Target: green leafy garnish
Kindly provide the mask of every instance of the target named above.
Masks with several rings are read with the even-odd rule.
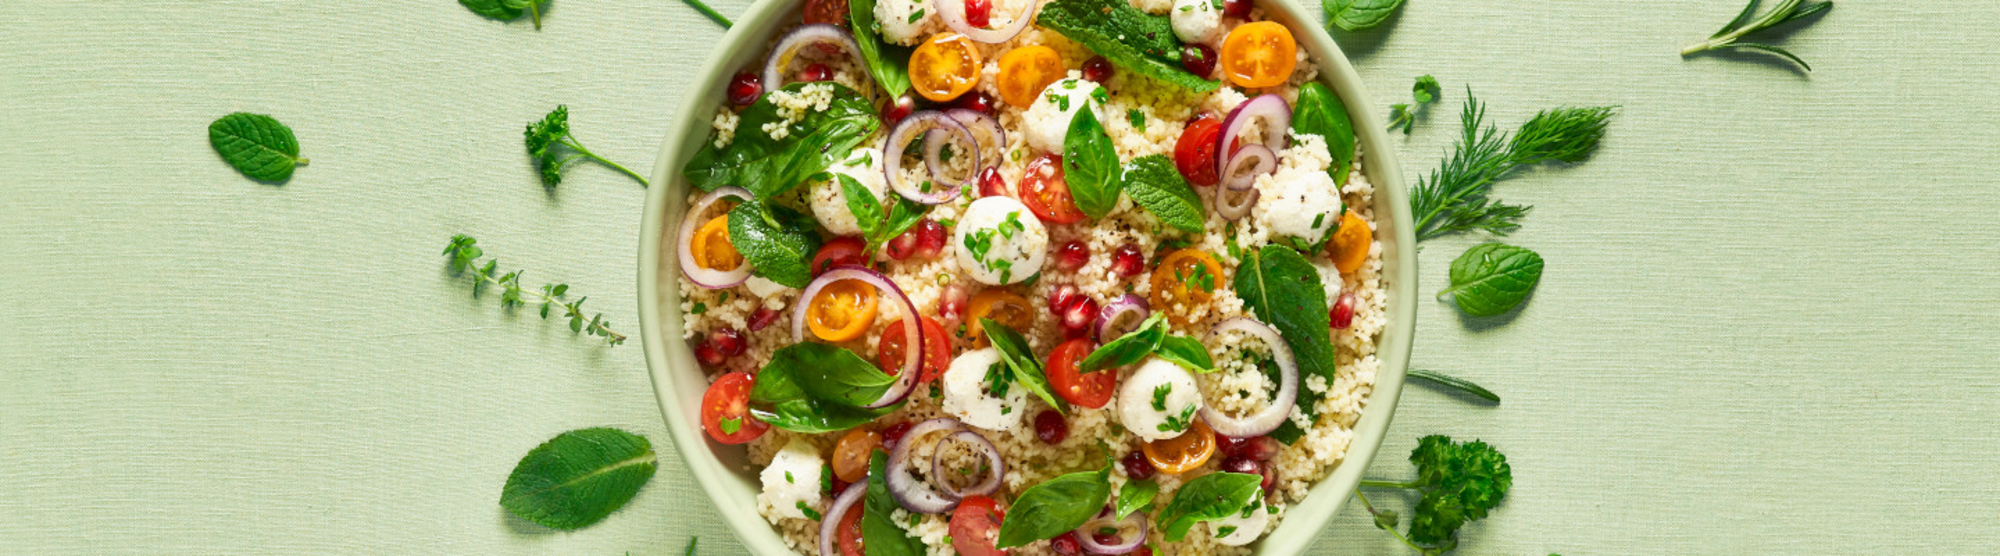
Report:
[[[1085,46],[1120,67],[1151,78],[1199,93],[1214,91],[1220,84],[1190,73],[1178,62],[1181,44],[1173,33],[1168,16],[1148,14],[1121,0],[1051,0],[1045,4],[1037,17],[1037,23]]]
[[[685,550],[684,556],[695,556],[698,542],[698,536],[691,536],[688,544]]]
[[[477,14],[490,18],[506,21],[511,21],[519,18],[525,12],[532,14],[532,20],[536,30],[541,30],[540,15],[540,5],[545,4],[550,0],[459,0],[461,4]]]
[[[1000,527],[995,547],[1005,549],[1055,537],[1080,527],[1103,508],[1111,496],[1109,480],[1110,467],[1108,459],[1101,470],[1064,474],[1029,488],[1015,499]]]
[[[1435,384],[1467,393],[1498,404],[1502,401],[1499,395],[1471,381],[1443,374],[1435,371],[1420,369],[1409,369],[1407,373],[1409,377],[1416,378]]]
[[[1295,250],[1278,245],[1267,245],[1255,252],[1248,252],[1234,279],[1234,291],[1260,319],[1275,328],[1293,353],[1302,381],[1315,374],[1333,385],[1336,372],[1336,352],[1326,332],[1330,327],[1326,294],[1316,268]],[[1298,390],[1297,409],[1309,419],[1314,417],[1314,408],[1323,394],[1308,387]],[[1294,442],[1304,433],[1290,418],[1270,435],[1287,444]]]
[[[1115,506],[1117,519],[1123,520],[1132,513],[1149,511],[1160,490],[1158,484],[1149,480],[1130,480],[1124,484],[1119,491]]]
[[[1194,479],[1181,486],[1171,501],[1154,517],[1168,542],[1180,542],[1196,523],[1219,520],[1238,514],[1251,505],[1262,503],[1261,476],[1252,474],[1215,472]]]
[[[1122,190],[1118,156],[1105,129],[1088,106],[1076,111],[1065,136],[1062,163],[1064,175],[1076,205],[1080,210],[1093,218],[1102,218],[1117,205]]]
[[[858,226],[862,231],[865,246],[864,253],[872,253],[916,224],[929,212],[930,207],[909,200],[899,195],[889,195],[894,202],[890,204],[886,216],[883,212],[883,204],[864,186],[857,180],[845,174],[834,174],[840,183],[847,208],[855,217]]]
[[[1344,104],[1328,87],[1316,80],[1303,84],[1299,89],[1291,127],[1294,135],[1307,134],[1318,135],[1324,139],[1333,162],[1327,170],[1337,184],[1344,184],[1348,178],[1355,154],[1356,139],[1350,115]]]
[[[1404,490],[1420,496],[1413,508],[1407,536],[1397,530],[1401,519],[1395,512],[1377,509],[1361,491],[1357,490],[1356,496],[1373,516],[1377,527],[1389,532],[1405,544],[1423,555],[1438,555],[1457,548],[1456,530],[1467,523],[1485,518],[1503,499],[1511,484],[1511,471],[1505,456],[1484,442],[1455,443],[1447,436],[1431,435],[1421,438],[1409,458],[1416,468],[1417,478],[1409,481],[1361,480],[1360,487]]]
[[[812,279],[810,264],[821,243],[812,217],[767,201],[751,200],[738,205],[728,212],[728,226],[732,245],[751,263],[753,274],[792,288],[804,288]]]
[[[211,123],[209,130],[211,145],[228,164],[251,178],[269,182],[279,182],[289,178],[296,166],[307,165],[308,159],[299,156],[299,147],[291,129],[270,116],[238,112],[227,115]]]
[[[877,0],[849,0],[848,5],[851,30],[870,74],[878,85],[889,98],[900,97],[912,87],[907,65],[912,49],[883,42],[875,28],[874,10]]]
[[[980,318],[979,325],[993,346],[1012,370],[1016,381],[1060,413],[1067,413],[1069,409],[1067,402],[1055,396],[1041,363],[1030,349],[1025,338],[1019,333],[988,318]]]
[[[1204,373],[1216,370],[1207,348],[1202,342],[1191,337],[1168,335],[1162,339],[1157,347],[1156,356],[1194,372]]]
[[[1155,351],[1167,333],[1164,314],[1156,312],[1136,326],[1134,330],[1095,349],[1079,363],[1079,371],[1084,372],[1092,372],[1135,364],[1141,361],[1148,355]]]
[[[869,556],[922,556],[926,554],[925,546],[921,540],[912,536],[896,524],[891,517],[894,511],[901,509],[886,485],[886,453],[880,449],[875,449],[870,457],[861,523],[862,544]]]
[[[1396,103],[1392,105],[1391,123],[1386,127],[1390,130],[1400,129],[1407,134],[1411,131],[1416,115],[1423,107],[1436,101],[1441,95],[1441,88],[1435,78],[1429,75],[1418,76],[1412,88],[1413,104]]]
[[[1480,230],[1503,236],[1519,227],[1518,221],[1531,208],[1523,205],[1510,205],[1488,198],[1493,183],[1509,177],[1520,168],[1549,161],[1582,162],[1595,151],[1616,108],[1609,107],[1563,108],[1539,112],[1510,137],[1484,122],[1485,106],[1468,91],[1462,115],[1463,130],[1452,157],[1443,161],[1439,168],[1421,178],[1411,193],[1411,205],[1416,218],[1416,237],[1421,241],[1449,234]]]
[[[483,265],[478,261],[484,254],[482,249],[476,246],[477,239],[461,234],[454,236],[442,254],[450,258],[450,267],[454,275],[470,273],[473,278],[473,295],[476,299],[484,287],[490,285],[502,288],[501,304],[504,309],[518,308],[531,301],[540,303],[540,316],[547,320],[552,308],[560,308],[569,319],[568,324],[572,332],[602,337],[611,345],[621,344],[627,336],[613,331],[601,313],[589,317],[587,321],[580,307],[588,297],[580,298],[573,302],[564,300],[568,285],[559,283],[547,283],[538,290],[521,288],[520,282],[523,272],[519,270],[497,275],[497,259],[486,261]]]
[[[1545,262],[1535,251],[1499,243],[1488,243],[1473,247],[1456,259],[1450,269],[1451,286],[1437,294],[1437,299],[1442,300],[1449,295],[1460,309],[1469,315],[1483,317],[1504,314],[1521,303],[1538,283]]]
[[[540,121],[528,124],[524,132],[528,153],[535,159],[543,186],[553,188],[561,183],[560,171],[568,164],[581,158],[587,158],[609,166],[633,178],[644,186],[648,186],[648,180],[639,174],[593,153],[585,148],[572,136],[567,119],[567,106],[559,105],[555,110],[548,114]],[[570,150],[574,153],[563,157],[558,146]]]
[[[1155,426],[1159,432],[1179,433],[1187,430],[1192,425],[1194,414],[1199,408],[1198,404],[1187,404],[1178,415],[1171,414],[1165,415],[1165,421]]]
[[[1405,0],[1323,0],[1323,7],[1331,24],[1347,31],[1359,31],[1372,28],[1384,22]]]
[[[1798,64],[1808,72],[1812,69],[1804,60],[1784,49],[1767,43],[1744,42],[1740,40],[1747,35],[1776,27],[1832,9],[1832,1],[1780,0],[1778,5],[1761,16],[1753,16],[1759,0],[1751,0],[1738,16],[1706,40],[1690,44],[1680,52],[1683,57],[1704,51],[1742,48],[1769,52],[1786,58]]]
[[[707,192],[729,184],[744,187],[759,199],[767,199],[790,190],[849,156],[858,144],[881,125],[875,108],[866,97],[843,85],[830,82],[808,83],[791,83],[764,95],[740,113],[735,135],[725,147],[717,147],[712,137],[687,163],[681,172],[692,184]],[[831,87],[832,97],[825,111],[806,110],[795,120],[786,119],[773,98],[781,95],[799,95],[806,87]],[[776,137],[764,129],[767,125],[780,130]]]
[[[1137,158],[1126,164],[1120,181],[1124,184],[1123,190],[1138,204],[1164,223],[1186,233],[1199,234],[1204,231],[1204,210],[1200,199],[1179,172],[1171,159],[1164,155],[1154,154]]]
[[[563,433],[533,449],[514,468],[503,489],[500,504],[512,514],[553,529],[572,530],[596,523],[628,502],[656,471],[656,455],[645,437],[612,428],[588,428]]]
[[[806,342],[780,348],[756,375],[749,398],[751,416],[776,427],[797,432],[812,433],[840,431],[864,424],[897,408],[900,404],[878,409],[867,409],[862,406],[877,400],[893,380],[867,360],[842,347]]]

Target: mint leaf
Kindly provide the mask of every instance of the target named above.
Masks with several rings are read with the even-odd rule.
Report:
[[[1260,503],[1261,485],[1262,478],[1258,475],[1224,472],[1214,472],[1194,479],[1181,486],[1173,498],[1155,517],[1168,542],[1181,542],[1194,524],[1205,521],[1216,521],[1239,513],[1253,503]]]
[[[1164,155],[1157,154],[1140,157],[1125,165],[1121,179],[1125,191],[1138,204],[1164,223],[1187,233],[1199,234],[1204,231],[1204,215],[1201,200],[1179,172],[1171,159]]]
[[[820,244],[812,219],[790,209],[763,201],[747,201],[728,211],[728,221],[731,243],[751,263],[754,274],[792,288],[803,288],[810,282],[812,275],[809,265]]]
[[[555,529],[572,530],[596,523],[628,502],[656,471],[656,455],[648,441],[642,436],[611,428],[587,428],[563,433],[530,451],[516,466],[504,486],[500,504],[516,516]]]
[[[809,83],[792,83],[765,95],[741,112],[736,134],[727,147],[717,148],[711,138],[689,161],[681,172],[692,184],[707,192],[729,184],[744,187],[760,200],[788,191],[849,156],[858,144],[881,125],[874,106],[863,96],[846,86],[831,82]],[[787,122],[772,99],[780,91],[793,95],[814,85],[832,87],[833,97],[825,111],[807,111],[799,120]],[[775,138],[764,130],[765,124],[783,124],[782,138]]]
[[[1294,107],[1294,114],[1291,128],[1293,135],[1312,134],[1323,138],[1333,162],[1327,169],[1336,184],[1343,184],[1349,175],[1355,153],[1356,137],[1349,112],[1340,100],[1330,89],[1320,82],[1312,81],[1301,86]]]
[[[1405,0],[1323,0],[1323,4],[1329,23],[1347,31],[1359,31],[1372,28],[1384,22]]]
[[[913,537],[894,522],[890,516],[900,507],[886,486],[886,453],[879,448],[871,453],[863,508],[848,511],[863,511],[860,521],[862,544],[868,556],[922,556],[926,554],[925,546],[920,539]]]
[[[1473,247],[1454,261],[1450,270],[1451,286],[1438,294],[1439,301],[1449,294],[1461,310],[1471,316],[1484,317],[1504,314],[1520,304],[1537,285],[1544,265],[1543,259],[1534,251],[1499,243],[1488,243]]]
[[[225,161],[242,173],[254,179],[271,182],[283,181],[289,178],[296,166],[307,164],[308,160],[299,156],[299,147],[291,129],[269,116],[239,112],[227,115],[213,122],[209,128],[209,136],[212,146]]]
[[[909,91],[912,86],[907,67],[912,49],[883,43],[874,28],[876,23],[873,12],[877,0],[849,0],[848,5],[853,38],[859,46],[869,72],[881,89],[891,98],[898,97]]]
[[[1004,549],[1055,537],[1080,527],[1103,508],[1112,494],[1108,480],[1110,468],[1108,464],[1100,470],[1065,474],[1028,488],[1010,506],[997,535],[995,547]]]
[[[1181,45],[1173,33],[1168,16],[1148,14],[1121,0],[1052,0],[1044,5],[1038,16],[1037,23],[1085,46],[1118,66],[1139,74],[1195,92],[1208,92],[1219,88],[1219,82],[1205,79],[1186,71],[1177,60]]]
[[[1106,131],[1088,106],[1076,112],[1065,136],[1062,163],[1065,179],[1077,207],[1093,218],[1104,218],[1117,204],[1122,188],[1118,173],[1119,163],[1117,154]]]
[[[1316,268],[1295,250],[1279,245],[1268,245],[1247,254],[1232,283],[1236,293],[1257,316],[1277,330],[1293,353],[1302,381],[1313,375],[1321,376],[1329,384],[1334,384],[1337,359],[1335,349],[1330,340],[1328,308],[1324,287]],[[1313,409],[1322,394],[1308,388],[1300,388],[1297,408],[1310,419],[1314,414]],[[1304,432],[1288,418],[1271,436],[1288,444],[1296,441]]]

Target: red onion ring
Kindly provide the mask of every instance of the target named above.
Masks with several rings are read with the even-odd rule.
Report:
[[[701,217],[711,206],[724,197],[733,197],[745,200],[753,199],[751,193],[740,187],[729,186],[719,188],[698,199],[683,217],[678,235],[677,246],[679,264],[683,274],[693,283],[703,288],[716,289],[733,287],[742,283],[750,276],[750,264],[747,258],[743,259],[736,268],[724,271],[705,268],[696,263],[692,255],[691,244],[694,233],[702,221]]]
[[[861,266],[841,265],[826,271],[809,283],[795,305],[792,324],[793,342],[805,342],[805,325],[808,309],[816,295],[829,284],[844,280],[858,280],[873,286],[899,303],[902,309],[907,350],[904,363],[896,377],[896,382],[874,402],[865,406],[872,409],[890,406],[904,400],[913,389],[919,375],[924,343],[918,309],[893,281],[876,271]]]
[[[1217,135],[1218,174],[1226,180],[1231,163],[1235,158],[1233,144],[1254,120],[1262,118],[1264,127],[1263,144],[1274,153],[1286,147],[1287,135],[1291,120],[1291,108],[1279,95],[1267,93],[1251,99],[1239,105],[1226,116],[1222,125],[1222,132]]]
[[[819,552],[820,556],[842,556],[835,548],[835,542],[838,526],[847,512],[852,510],[864,497],[868,481],[864,480],[852,484],[837,497],[822,521],[820,529]]]
[[[962,124],[974,135],[978,145],[982,147],[979,151],[980,157],[977,169],[999,166],[1004,160],[1004,150],[1007,144],[1005,131],[998,121],[991,116],[971,109],[955,108],[945,111],[948,115]],[[991,153],[992,162],[987,162],[988,152]],[[982,138],[977,136],[982,132],[986,135]]]
[[[799,50],[807,46],[821,44],[832,44],[844,49],[857,63],[865,67],[867,63],[862,57],[860,48],[851,35],[836,25],[823,23],[800,26],[780,40],[773,49],[762,76],[763,91],[773,91],[782,88],[784,72],[789,66]]]
[[[1261,191],[1253,188],[1246,191],[1233,191],[1227,188],[1217,188],[1215,195],[1215,211],[1229,221],[1236,221],[1248,215],[1251,209],[1261,195]]]
[[[1108,303],[1100,310],[1094,329],[1098,341],[1107,342],[1123,336],[1150,316],[1150,308],[1147,300],[1134,294],[1127,294]],[[1129,314],[1131,318],[1123,318]]]
[[[1212,341],[1224,332],[1239,331],[1263,341],[1269,348],[1280,371],[1280,387],[1276,397],[1267,407],[1245,418],[1239,418],[1224,414],[1210,403],[1204,403],[1200,411],[1202,417],[1216,434],[1242,438],[1261,436],[1275,430],[1288,418],[1295,403],[1299,384],[1299,375],[1294,355],[1275,330],[1267,325],[1246,317],[1237,317],[1220,322],[1209,333],[1207,339]]]
[[[1037,10],[1039,2],[1029,1],[1025,9],[1007,26],[997,29],[985,29],[972,26],[966,18],[964,2],[960,0],[939,0],[933,3],[941,20],[952,30],[978,42],[992,44],[1003,43],[1015,37],[1028,26]]]
[[[1120,555],[1129,553],[1135,550],[1145,542],[1148,530],[1145,514],[1136,512],[1121,520],[1109,521],[1103,513],[1087,521],[1075,531],[1076,541],[1086,553],[1098,555]],[[1108,545],[1097,542],[1094,534],[1096,529],[1108,521],[1119,530],[1122,540],[1116,544]],[[1126,524],[1135,524],[1136,533],[1127,538],[1123,538]]]
[[[998,490],[1005,471],[1005,464],[997,447],[981,435],[970,430],[960,430],[939,440],[933,453],[932,479],[942,487],[945,496],[957,499],[962,499],[969,496],[990,494]],[[962,490],[953,486],[951,482],[945,479],[947,468],[944,461],[943,453],[944,441],[954,439],[972,445],[986,456],[990,469],[989,475],[981,482]]]
[[[1224,164],[1223,173],[1219,174],[1224,187],[1231,190],[1242,191],[1252,189],[1257,176],[1273,173],[1277,166],[1277,154],[1265,145],[1252,144],[1240,147]]]
[[[957,120],[941,112],[928,110],[913,113],[901,120],[887,135],[883,148],[884,169],[886,182],[900,195],[915,202],[931,205],[941,204],[955,199],[960,191],[959,186],[977,176],[977,169],[960,182],[949,182],[948,186],[933,187],[931,192],[920,191],[918,184],[903,181],[902,158],[905,146],[918,137],[917,132],[925,132],[924,156],[929,176],[943,185],[940,169],[939,153],[945,141],[940,134],[932,134],[940,128],[961,136],[976,154],[979,149],[979,143],[973,134]]]
[[[974,179],[980,170],[983,155],[976,137],[967,129],[962,137],[970,144],[971,152],[966,154],[972,157],[971,169],[962,177],[957,179],[947,178],[944,168],[946,163],[942,158],[943,149],[951,138],[950,134],[935,128],[925,132],[922,150],[927,169],[934,181],[934,190],[940,187],[949,187],[955,190]]]
[[[948,493],[939,493],[928,484],[909,474],[910,453],[919,438],[933,432],[956,432],[965,430],[958,421],[947,418],[938,418],[920,422],[909,429],[891,452],[886,469],[885,484],[898,503],[907,510],[919,513],[943,513],[955,509],[961,500]]]

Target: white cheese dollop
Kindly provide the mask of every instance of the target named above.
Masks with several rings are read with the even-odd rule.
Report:
[[[1174,363],[1155,357],[1148,357],[1121,386],[1117,398],[1119,418],[1127,430],[1148,441],[1179,437],[1195,421],[1203,400],[1195,378],[1185,369]]]
[[[1027,392],[1025,387],[1011,380],[1001,385],[990,384],[988,375],[1011,376],[1005,372],[1005,365],[997,349],[988,347],[967,352],[954,359],[942,378],[944,398],[943,411],[968,425],[995,431],[1009,430],[1019,425],[1026,408]],[[998,388],[1005,388],[1004,395],[997,396],[992,393]]]
[[[1090,108],[1100,123],[1106,122],[1106,108],[1093,96],[1108,96],[1097,83],[1076,77],[1071,77],[1049,84],[1021,117],[1028,145],[1043,152],[1062,153],[1064,141],[1075,114],[1086,107]]]
[[[880,0],[875,4],[874,15],[882,37],[887,42],[900,45],[913,45],[922,38],[930,35],[930,31],[942,28],[939,17],[928,0]]]
[[[1253,500],[1247,514],[1243,512],[1234,513],[1211,524],[1217,541],[1222,544],[1232,546],[1242,546],[1250,543],[1261,537],[1269,521],[1270,515],[1261,495]]]
[[[1273,236],[1294,237],[1313,244],[1320,241],[1339,224],[1344,204],[1337,185],[1327,171],[1324,141],[1314,135],[1301,135],[1294,138],[1296,143],[1281,155],[1283,162],[1275,173],[1257,176],[1254,186],[1261,191],[1260,213]]]
[[[799,507],[801,503],[819,513],[824,511],[820,489],[823,463],[817,449],[802,439],[794,438],[776,454],[770,464],[761,471],[759,475],[763,488],[757,499],[762,504],[767,504],[772,508],[771,515],[779,517],[803,519],[807,517]]]
[[[1211,35],[1221,28],[1221,12],[1218,5],[1221,0],[1176,0],[1169,14],[1172,28],[1176,36],[1184,43],[1207,42]]]
[[[815,182],[811,185],[809,203],[816,219],[829,231],[836,235],[857,235],[862,233],[857,221],[848,207],[841,181],[837,177]],[[884,195],[887,190],[886,178],[882,168],[881,153],[879,149],[868,147],[855,149],[846,159],[828,168],[830,172],[852,177],[880,201],[886,200]]]
[[[1047,257],[1048,233],[1041,221],[1022,203],[1012,198],[995,196],[978,199],[969,205],[957,225],[950,246],[954,249],[960,269],[975,280],[990,285],[1001,285],[1024,281],[1039,272]]]

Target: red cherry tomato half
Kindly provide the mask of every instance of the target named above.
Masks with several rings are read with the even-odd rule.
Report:
[[[923,316],[921,328],[926,347],[918,382],[930,382],[940,376],[949,366],[951,359],[951,345],[942,326],[929,316]],[[893,376],[900,372],[906,358],[904,320],[898,319],[888,324],[879,343],[877,361],[880,368]]]
[[[1056,224],[1069,224],[1083,220],[1086,215],[1076,206],[1064,176],[1061,157],[1053,154],[1044,154],[1029,163],[1018,188],[1020,200],[1043,221]]]
[[[716,441],[725,444],[743,444],[758,438],[768,430],[769,425],[749,415],[748,398],[754,382],[750,375],[742,372],[731,372],[721,376],[708,387],[703,396],[701,408],[701,423],[706,433]]]
[[[844,514],[836,527],[836,546],[842,556],[866,556],[863,547],[860,519],[863,515],[864,508],[857,504]]]
[[[1077,338],[1062,343],[1051,352],[1047,372],[1050,383],[1056,394],[1070,403],[1089,408],[1102,408],[1109,402],[1116,390],[1117,372],[1109,369],[1088,373],[1080,373],[1079,363],[1095,349],[1094,342],[1086,338]]]
[[[1203,115],[1188,124],[1176,144],[1174,150],[1175,164],[1180,173],[1191,183],[1198,186],[1212,186],[1219,182],[1217,170],[1217,136],[1222,128],[1219,121],[1209,115]]]
[[[1000,526],[1006,513],[997,509],[995,501],[985,496],[972,496],[964,499],[951,515],[949,530],[953,547],[959,554],[966,556],[1004,556],[1006,551],[995,547]]]
[[[865,244],[859,237],[839,237],[823,243],[815,255],[810,269],[815,276],[835,266],[850,265],[866,265]]]

